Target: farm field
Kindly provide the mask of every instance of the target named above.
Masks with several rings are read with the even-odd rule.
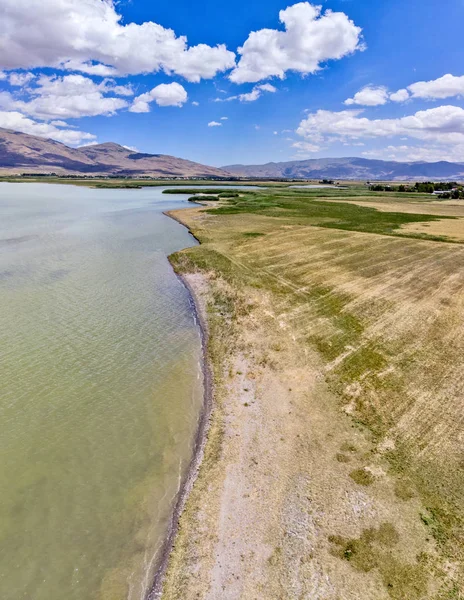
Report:
[[[214,407],[202,467],[185,509],[166,578],[163,598],[269,598],[439,600],[462,598],[464,582],[464,475],[463,471],[464,291],[464,213],[459,203],[430,202],[430,195],[372,193],[354,187],[348,190],[264,190],[207,203],[205,207],[176,211],[174,216],[188,226],[202,245],[172,255],[172,263],[191,285],[209,328],[208,354],[214,381]],[[439,224],[455,228],[443,232]]]

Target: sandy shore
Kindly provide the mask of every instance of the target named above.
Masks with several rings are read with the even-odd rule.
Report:
[[[196,286],[191,285],[191,278],[177,274],[178,278],[186,288],[188,292],[193,313],[200,330],[202,349],[201,367],[203,375],[204,400],[201,412],[199,416],[198,426],[194,441],[191,460],[184,480],[181,484],[174,507],[167,535],[160,552],[160,558],[155,572],[153,584],[145,600],[154,600],[161,597],[164,579],[169,559],[179,527],[179,520],[196,479],[202,462],[212,410],[212,402],[213,394],[211,372],[207,358],[208,331],[203,300],[199,296]]]

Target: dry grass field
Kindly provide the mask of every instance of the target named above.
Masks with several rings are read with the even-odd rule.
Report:
[[[374,208],[382,212],[400,212],[412,214],[423,214],[447,217],[455,217],[455,219],[442,219],[435,221],[422,223],[422,222],[407,223],[400,228],[401,232],[425,234],[444,237],[452,241],[464,242],[464,201],[452,200],[420,202],[411,201],[405,202],[400,198],[396,197],[391,199],[387,197],[380,201],[376,198],[369,197],[367,198],[360,196],[350,201],[358,206]],[[338,202],[327,197],[325,200],[331,202]]]
[[[208,352],[213,371],[215,405],[202,467],[180,523],[180,529],[167,574],[163,598],[344,600],[349,599],[440,600],[463,599],[464,579],[464,244],[464,223],[462,206],[428,202],[422,198],[348,197],[299,193],[272,191],[223,202],[216,208],[195,208],[175,213],[203,243],[171,257],[177,270],[187,276],[205,315],[210,333]],[[438,223],[454,225],[453,240],[433,229]]]

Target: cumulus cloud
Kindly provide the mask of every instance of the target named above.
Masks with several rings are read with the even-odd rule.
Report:
[[[175,82],[168,84],[161,84],[152,89],[151,91],[143,94],[135,98],[133,103],[129,109],[131,112],[140,113],[145,113],[150,112],[150,103],[155,101],[158,106],[175,106],[180,107],[187,101],[188,97],[187,93],[183,86]]]
[[[27,90],[29,96],[26,100],[18,99],[8,92],[0,92],[0,108],[17,111],[44,120],[58,118],[62,119],[101,115],[112,115],[128,105],[127,101],[113,95],[107,96],[107,92],[129,94],[129,86],[114,86],[112,81],[106,80],[98,84],[91,79],[81,75],[69,75],[62,77],[41,75],[35,82],[35,86]]]
[[[113,82],[111,80],[107,80],[106,85],[106,91],[111,92],[118,96],[134,96],[134,91],[132,85],[113,85]]]
[[[25,85],[35,77],[33,73],[27,72],[22,72],[18,73],[10,73],[8,80],[10,85],[14,87],[21,87]]]
[[[38,122],[16,111],[0,111],[0,127],[42,137],[49,138],[59,141],[68,145],[79,145],[85,140],[93,140],[97,137],[90,133],[85,132],[73,129],[62,129],[52,123]]]
[[[200,44],[182,52],[173,60],[171,65],[164,68],[167,73],[173,72],[192,82],[198,82],[202,79],[210,79],[214,77],[219,73],[231,69],[235,64],[235,54],[227,50],[226,46],[222,44],[215,47],[211,47],[205,44]],[[186,46],[186,37],[178,38],[184,40]]]
[[[254,87],[251,92],[238,95],[237,97],[240,102],[250,102],[255,101],[260,98],[263,92],[267,92],[274,93],[277,91],[275,87],[270,84],[263,84]],[[233,97],[228,99],[234,99]]]
[[[361,28],[357,27],[344,12],[322,11],[322,7],[305,2],[299,2],[279,12],[279,20],[286,27],[284,31],[273,29],[262,29],[251,33],[243,45],[238,50],[241,57],[237,66],[231,73],[230,78],[235,83],[255,82],[275,76],[283,79],[287,71],[294,71],[304,74],[314,73],[321,68],[321,64],[331,59],[339,59],[361,48]]]
[[[464,154],[464,144],[443,146],[435,145],[420,146],[402,145],[390,145],[384,148],[371,150],[363,152],[362,155],[367,158],[371,158],[404,162],[414,162],[418,161],[433,162],[445,160],[452,162],[462,162],[462,157]]]
[[[208,123],[208,127],[218,127],[222,126],[222,123],[216,121],[212,121]]]
[[[307,142],[299,141],[292,143],[292,147],[297,149],[299,155],[301,153],[305,154],[319,152],[321,148],[318,145]]]
[[[266,84],[261,84],[263,85],[256,86],[260,91],[274,93],[277,91],[277,88],[276,88],[272,85],[268,83],[264,83]]]
[[[189,47],[185,36],[177,36],[174,31],[150,21],[139,24],[134,23],[122,24],[122,17],[117,11],[117,4],[111,0],[2,0],[2,17],[0,21],[0,68],[11,70],[20,68],[51,67],[82,71],[94,75],[135,74],[162,71],[180,75],[190,81],[198,82],[203,78],[212,78],[219,72],[232,68],[235,63],[235,55],[222,44],[214,47],[204,44]]]
[[[221,116],[221,120],[228,120],[228,117],[227,116],[223,116],[222,118]]]
[[[344,104],[351,105],[375,106],[384,104],[389,100],[395,102],[404,102],[411,98],[418,98],[431,100],[436,99],[442,99],[459,96],[464,96],[464,76],[455,76],[447,74],[435,80],[417,82],[412,84],[393,93],[388,93],[387,87],[381,86],[367,86],[355,94],[354,97],[346,100]]]
[[[116,76],[118,73],[116,68],[99,63],[94,63],[90,61],[86,62],[82,62],[78,60],[74,60],[70,59],[64,61],[57,66],[67,71],[77,71],[91,75],[104,77],[109,76]]]
[[[464,76],[454,76],[450,74],[447,74],[435,80],[416,82],[408,87],[413,97],[417,98],[432,99],[442,99],[455,96],[464,96]]]
[[[409,93],[407,89],[401,89],[393,93],[389,93],[388,89],[384,86],[379,86],[367,85],[359,91],[351,98],[345,100],[344,104],[349,105],[374,106],[385,105],[388,101],[399,102],[403,102],[409,99]]]
[[[336,141],[357,140],[364,138],[385,138],[397,136],[423,140],[429,140],[439,144],[464,144],[464,109],[456,106],[442,106],[435,108],[417,112],[412,115],[394,119],[371,119],[364,117],[362,109],[333,112],[325,110],[320,110],[309,115],[301,121],[297,131],[299,135],[313,143]]]
[[[239,100],[241,102],[252,102],[258,100],[262,96],[263,92],[275,93],[278,90],[272,85],[268,83],[254,86],[251,92],[231,96],[224,98],[217,98],[213,101],[218,102],[226,102],[235,100]]]
[[[117,85],[113,79],[105,79],[98,84],[91,78],[76,74],[61,77],[55,76],[40,76],[36,82],[36,86],[28,91],[32,94],[40,95],[69,96],[79,94],[83,95],[98,92],[104,94],[112,93],[117,96],[132,96],[134,92],[131,85]]]
[[[408,100],[410,96],[409,97],[409,93],[407,89],[401,89],[396,92],[390,94],[389,99],[394,102],[404,102]]]
[[[387,88],[383,86],[377,86],[367,85],[355,94],[353,98],[349,98],[343,102],[347,105],[355,105],[374,106],[383,105],[387,103],[389,97]]]

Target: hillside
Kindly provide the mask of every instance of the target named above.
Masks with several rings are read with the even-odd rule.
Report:
[[[272,162],[262,165],[244,165],[238,164],[221,167],[235,176],[266,178],[319,179],[339,179],[366,180],[370,179],[379,180],[448,179],[464,179],[464,164],[441,161],[433,163],[423,162],[411,162],[407,163],[359,158],[322,158],[276,163]]]
[[[53,140],[0,128],[0,174],[35,173],[55,173],[61,175],[74,175],[78,174],[93,175],[150,176],[223,177],[228,175],[219,169],[168,155],[140,153],[114,143],[106,143],[78,148],[72,148]]]

